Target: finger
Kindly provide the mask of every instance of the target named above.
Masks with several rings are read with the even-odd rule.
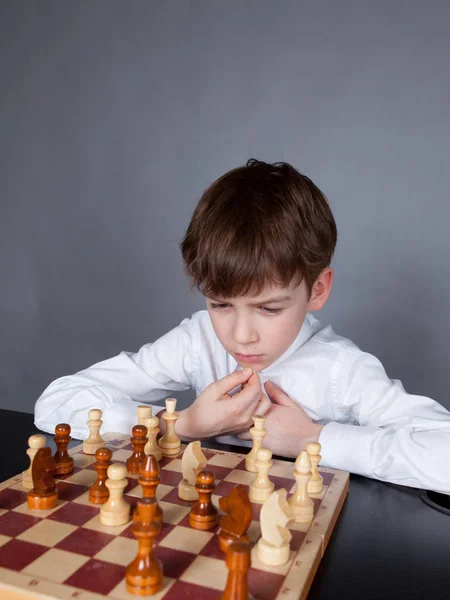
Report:
[[[248,430],[247,431],[243,431],[238,434],[237,435],[238,438],[244,440],[248,440],[252,439],[252,437]]]
[[[259,401],[257,405],[255,410],[255,414],[262,416],[266,415],[267,412],[271,409],[272,405],[271,401],[270,400],[266,395],[262,393]]]
[[[212,384],[217,390],[217,395],[222,396],[226,394],[232,390],[237,386],[246,382],[251,378],[253,372],[250,367],[246,367],[242,370],[236,371],[230,374],[217,381]]]
[[[284,406],[290,406],[297,405],[285,392],[271,381],[266,381],[264,386],[268,394],[272,401],[273,401],[277,404]]]

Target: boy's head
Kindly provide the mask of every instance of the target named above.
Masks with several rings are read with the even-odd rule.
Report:
[[[222,343],[230,353],[251,353],[259,348],[257,338],[261,337],[256,331],[236,337],[230,330],[224,341],[224,333],[218,330],[216,321],[224,322],[224,312],[219,318],[213,305],[226,304],[235,312],[246,307],[245,322],[251,322],[250,305],[273,296],[291,296],[291,305],[271,303],[282,311],[278,313],[265,313],[265,319],[279,324],[271,326],[274,332],[279,328],[283,314],[285,318],[290,314],[286,327],[290,334],[282,340],[276,354],[281,355],[298,333],[307,311],[321,308],[328,297],[332,281],[332,273],[329,267],[335,248],[337,236],[336,225],[326,198],[311,180],[286,163],[269,164],[252,159],[245,166],[234,169],[222,176],[204,192],[195,210],[181,246],[185,268],[192,282],[206,297],[213,324]],[[264,361],[266,367],[278,357],[274,355]],[[256,328],[261,330],[262,322]]]

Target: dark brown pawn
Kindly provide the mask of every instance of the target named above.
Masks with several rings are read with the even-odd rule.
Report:
[[[217,525],[218,519],[218,511],[212,503],[211,495],[215,488],[214,479],[214,475],[210,470],[202,470],[197,475],[195,488],[199,494],[199,498],[197,502],[190,511],[190,526],[199,530],[208,530],[212,529]]]
[[[29,491],[27,496],[28,506],[31,510],[47,510],[55,507],[58,499],[58,494],[53,475],[56,469],[56,463],[52,455],[50,447],[45,447],[38,450],[33,460],[32,467],[33,488]]]
[[[138,542],[138,552],[136,557],[129,565],[126,570],[126,588],[129,593],[142,596],[155,594],[161,589],[163,580],[163,570],[161,562],[154,556],[154,540],[161,530],[162,524],[155,520],[156,503],[152,502],[152,498],[143,498],[138,501],[139,520],[132,525],[132,531]]]
[[[228,569],[228,576],[225,590],[221,597],[221,600],[253,600],[253,596],[248,592],[248,571],[251,565],[251,547],[249,543],[245,542],[234,542],[229,546],[226,557],[226,562]]]
[[[146,457],[144,450],[144,448],[148,440],[147,435],[147,427],[143,425],[135,425],[132,430],[132,436],[130,440],[133,446],[133,454],[126,460],[126,465],[129,474],[140,474],[144,462]]]
[[[220,519],[220,530],[218,538],[219,548],[225,553],[232,542],[248,542],[249,540],[246,534],[251,523],[252,519],[252,510],[248,492],[248,488],[242,485],[238,485],[231,490],[229,496],[219,498],[219,508],[227,514]]]
[[[96,462],[94,466],[97,473],[97,479],[93,485],[89,488],[89,501],[95,504],[103,504],[109,499],[109,490],[106,486],[105,483],[107,479],[107,469],[112,463],[111,459],[112,457],[112,451],[105,447],[98,449],[95,454]]]
[[[156,504],[155,520],[162,523],[163,519],[163,515],[162,510],[156,500],[156,490],[160,480],[160,468],[158,462],[153,455],[148,455],[145,460],[142,468],[141,475],[138,480],[142,488],[142,497],[150,499],[154,503]],[[136,522],[139,518],[138,504],[133,514],[133,521]]]
[[[64,475],[72,473],[74,468],[74,460],[67,452],[68,445],[72,438],[70,437],[71,429],[69,424],[62,423],[56,426],[54,440],[57,448],[54,457],[56,464],[56,475]]]

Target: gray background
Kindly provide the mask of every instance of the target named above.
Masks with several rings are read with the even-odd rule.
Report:
[[[145,342],[152,341],[203,306],[203,298],[187,289],[178,246],[200,193],[217,177],[253,156],[268,161],[286,160],[311,177],[330,199],[340,234],[335,261],[336,280],[328,305],[317,316],[382,360],[390,377],[401,379],[408,391],[431,396],[449,408],[447,354],[450,343],[448,256],[450,247],[448,232],[450,173],[450,3],[445,1],[212,1],[122,0],[34,1],[4,0],[0,6],[0,283],[0,407],[32,412],[35,400],[50,381],[125,350],[136,350]]]

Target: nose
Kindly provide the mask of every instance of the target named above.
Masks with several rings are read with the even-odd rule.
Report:
[[[251,319],[247,317],[240,317],[235,320],[233,331],[233,338],[236,344],[238,344],[244,347],[249,344],[257,342],[259,338],[258,332],[252,323]]]

